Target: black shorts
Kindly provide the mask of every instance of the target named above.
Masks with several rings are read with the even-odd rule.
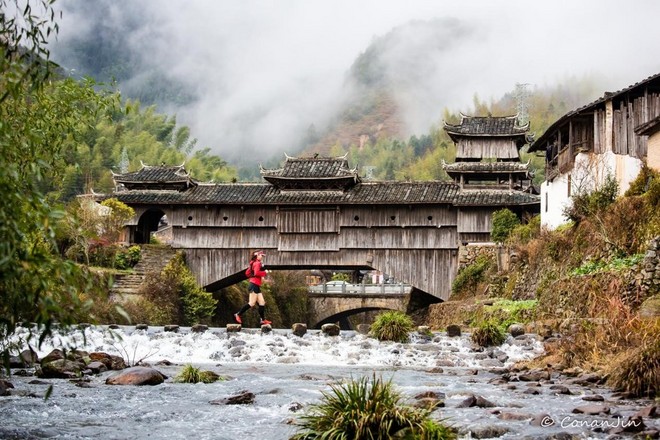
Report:
[[[248,292],[256,293],[257,294],[261,293],[260,286],[257,285],[251,282],[250,282],[248,286]]]

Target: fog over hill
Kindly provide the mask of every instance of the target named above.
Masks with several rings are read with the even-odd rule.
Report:
[[[176,115],[179,123],[188,125],[199,142],[232,163],[261,162],[296,151],[311,124],[321,133],[346,109],[347,102],[356,105],[373,90],[388,90],[398,109],[397,129],[402,137],[428,132],[430,126],[441,122],[443,108],[470,112],[475,94],[484,100],[497,99],[520,83],[530,84],[531,89],[587,75],[599,76],[605,90],[617,90],[660,71],[660,28],[655,22],[660,13],[660,2],[649,0],[622,2],[614,0],[568,0],[536,2],[513,0],[475,0],[466,2],[373,0],[353,1],[272,1],[152,0],[61,0],[55,5],[63,10],[60,35],[52,43],[53,59],[77,75],[90,74],[103,81],[115,77],[124,96],[140,99],[144,104],[155,103],[159,112]]]

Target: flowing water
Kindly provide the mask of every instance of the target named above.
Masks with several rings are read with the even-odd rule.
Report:
[[[164,332],[162,328],[139,330],[127,327],[111,331],[102,327],[90,327],[67,334],[60,334],[43,344],[38,352],[40,358],[61,346],[121,355],[132,364],[139,361],[150,364],[168,377],[164,384],[153,386],[110,386],[104,382],[115,371],[93,376],[84,388],[66,379],[47,379],[35,384],[33,376],[10,376],[15,388],[9,397],[0,397],[0,438],[107,439],[287,439],[297,431],[292,423],[310,404],[318,403],[331,384],[375,374],[393,383],[396,389],[412,403],[415,395],[431,391],[444,395],[445,406],[436,410],[433,416],[459,428],[462,438],[487,435],[505,438],[557,438],[568,433],[577,438],[605,438],[607,434],[593,431],[594,426],[614,426],[639,408],[640,402],[616,403],[616,412],[606,416],[576,416],[571,409],[585,404],[581,397],[597,393],[608,399],[612,392],[604,388],[569,385],[572,395],[556,394],[550,389],[551,383],[503,382],[499,379],[504,366],[540,355],[544,350],[533,334],[509,340],[494,351],[478,351],[473,348],[468,335],[452,338],[441,332],[427,338],[413,333],[409,344],[382,342],[354,332],[343,332],[337,337],[329,337],[318,331],[310,331],[301,338],[286,330],[278,330],[268,333],[248,329],[231,334],[220,328],[197,334],[183,328],[178,332]],[[210,384],[177,384],[173,379],[187,364],[215,372],[228,379]],[[241,394],[244,390],[256,394],[255,403],[244,405],[217,405],[209,402]],[[481,396],[495,404],[496,408],[458,407],[470,395]],[[551,426],[531,426],[529,417],[547,413],[556,423]],[[497,417],[500,412],[523,416],[524,420],[504,420]],[[27,330],[20,329],[12,338],[17,342],[27,335]],[[52,396],[43,399],[49,384],[53,385]],[[536,387],[541,394],[529,394],[529,385]],[[494,432],[484,434],[486,426]]]

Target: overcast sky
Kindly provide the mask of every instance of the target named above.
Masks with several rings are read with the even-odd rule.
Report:
[[[262,1],[240,0],[116,0],[105,3],[109,10],[103,19],[118,32],[126,32],[128,22],[140,21],[130,36],[130,50],[152,65],[160,67],[174,79],[193,87],[199,99],[187,107],[157,109],[176,116],[178,121],[190,127],[200,146],[207,146],[229,160],[247,152],[258,156],[273,151],[285,152],[311,122],[321,128],[336,107],[345,75],[356,57],[375,39],[413,20],[453,19],[454,26],[436,50],[423,50],[429,44],[415,34],[408,35],[411,44],[402,46],[407,56],[430,57],[428,72],[419,83],[419,88],[406,98],[410,134],[426,134],[431,124],[441,122],[443,107],[469,112],[475,92],[483,99],[497,99],[521,82],[538,87],[565,80],[568,76],[603,75],[609,89],[616,90],[660,72],[660,0],[521,1],[509,0],[458,1],[423,0],[280,0]],[[67,10],[67,5],[88,0],[61,0],[57,3],[64,11],[58,42],[53,45],[54,56],[71,35],[83,33],[93,38],[94,28],[85,15]]]

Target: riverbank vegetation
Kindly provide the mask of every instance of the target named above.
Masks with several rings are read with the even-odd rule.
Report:
[[[567,212],[574,221],[554,230],[541,229],[537,218],[524,225],[509,227],[509,233],[504,235],[502,248],[508,256],[508,267],[498,267],[497,259],[489,255],[483,255],[461,271],[454,285],[454,293],[447,303],[431,307],[428,317],[429,324],[436,328],[457,323],[474,329],[484,322],[494,323],[502,329],[515,322],[525,325],[528,330],[545,336],[560,335],[560,339],[546,343],[547,356],[534,362],[540,365],[554,364],[559,368],[577,367],[589,371],[597,371],[608,377],[611,385],[636,395],[655,395],[660,384],[656,366],[660,361],[657,343],[660,338],[660,317],[657,305],[660,292],[657,270],[657,242],[660,237],[660,213],[658,209],[660,182],[659,175],[646,167],[624,196],[617,196],[610,183],[589,193],[575,196],[576,203]]]

